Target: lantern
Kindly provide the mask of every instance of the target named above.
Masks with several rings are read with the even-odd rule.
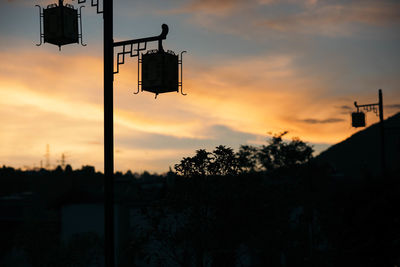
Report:
[[[161,93],[174,92],[179,92],[179,73],[178,69],[179,65],[178,55],[175,55],[175,53],[169,50],[166,52],[162,50],[151,50],[142,56],[142,79],[141,83],[142,87],[142,91],[146,91],[154,93],[157,95]]]
[[[43,11],[43,22],[44,38],[44,42],[50,43],[56,45],[60,47],[63,45],[74,43],[79,43],[78,20],[78,10],[75,10],[72,5],[67,4],[63,6],[62,1],[59,1],[59,5],[54,4],[50,5],[45,9]]]
[[[355,127],[365,127],[366,123],[365,122],[365,114],[362,112],[357,111],[352,113],[352,126]]]

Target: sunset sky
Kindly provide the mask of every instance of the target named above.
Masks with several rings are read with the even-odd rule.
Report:
[[[354,109],[353,103],[356,99],[361,104],[378,102],[378,88],[383,89],[385,119],[400,111],[400,1],[370,0],[297,0],[114,0],[114,40],[118,41],[161,34],[161,23],[169,24],[170,31],[163,47],[177,52],[188,50],[184,57],[184,89],[188,96],[172,93],[159,95],[157,99],[150,93],[133,94],[137,87],[137,58],[128,58],[115,77],[114,87],[115,105],[115,169],[121,171],[135,171],[165,172],[183,157],[193,155],[196,149],[203,148],[210,150],[221,144],[237,148],[242,144],[264,145],[270,133],[289,131],[288,137],[299,137],[313,145],[318,152],[348,137],[360,129],[351,128],[350,114]],[[66,161],[75,168],[91,164],[103,172],[103,50],[102,36],[103,20],[88,3],[83,10],[83,37],[86,47],[75,44],[62,47],[62,51],[52,44],[34,45],[39,42],[39,14],[35,4],[45,6],[57,0],[0,0],[0,164],[21,168],[37,167],[45,161],[46,145],[50,145],[50,159],[53,166],[59,163],[63,152],[66,156]],[[367,114],[367,124],[377,123],[377,116],[371,112]],[[64,1],[77,7],[77,1]]]

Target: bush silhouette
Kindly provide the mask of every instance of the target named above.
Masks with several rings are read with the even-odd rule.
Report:
[[[309,162],[312,158],[313,148],[298,138],[293,138],[290,142],[284,141],[282,137],[289,132],[286,131],[275,135],[268,141],[268,145],[263,145],[258,147],[247,145],[242,145],[236,154],[233,149],[222,145],[216,147],[214,151],[208,152],[204,149],[200,149],[196,151],[196,155],[192,157],[184,157],[179,164],[175,164],[175,170],[178,175],[186,177],[214,175],[225,176],[229,176],[247,173],[266,171],[271,171],[282,168],[291,168]]]

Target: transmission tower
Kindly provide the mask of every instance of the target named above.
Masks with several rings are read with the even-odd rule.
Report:
[[[66,165],[66,159],[67,155],[66,157],[65,153],[62,153],[61,155],[61,159],[57,162],[59,162],[61,167],[64,169]]]
[[[48,143],[46,146],[45,162],[45,169],[50,169],[50,147]]]

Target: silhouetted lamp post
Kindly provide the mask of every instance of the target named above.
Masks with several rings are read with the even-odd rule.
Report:
[[[98,14],[102,13],[104,21],[103,25],[104,41],[104,164],[105,182],[104,186],[105,232],[105,262],[107,267],[114,267],[114,213],[113,206],[114,194],[113,183],[114,161],[113,128],[113,86],[114,74],[119,73],[119,65],[124,64],[125,56],[138,57],[138,89],[136,95],[140,90],[151,92],[156,95],[169,92],[179,92],[179,87],[183,96],[182,75],[182,55],[185,51],[180,54],[181,58],[172,51],[164,51],[162,41],[166,39],[169,30],[167,25],[163,23],[161,35],[156,36],[118,42],[113,42],[113,0],[103,0],[103,8],[101,12],[98,0],[90,0],[91,7],[95,7]],[[36,5],[39,9],[40,19],[40,42],[38,46],[42,45],[42,40],[46,43],[57,45],[61,51],[61,46],[74,43],[80,43],[85,46],[82,41],[82,28],[81,9],[85,6],[80,7],[79,11],[69,4],[63,4],[63,0],[59,0],[57,4],[48,5],[42,12],[41,7]],[[139,52],[147,50],[147,42],[158,42],[158,49],[150,51],[143,55]],[[117,68],[114,72],[114,48],[123,48],[117,55]],[[78,4],[86,3],[86,0],[78,0]],[[142,73],[140,81],[140,64],[142,64]],[[179,65],[180,67],[180,78],[179,75]]]
[[[358,127],[364,127],[366,126],[365,119],[365,113],[358,109],[363,108],[366,112],[372,111],[379,116],[380,120],[380,131],[381,153],[381,163],[382,173],[384,177],[386,173],[386,168],[385,163],[386,165],[385,154],[385,146],[384,129],[383,106],[383,102],[382,89],[379,89],[378,98],[379,99],[378,103],[358,105],[356,100],[354,104],[357,109],[357,111],[352,113],[352,126],[357,128]]]

